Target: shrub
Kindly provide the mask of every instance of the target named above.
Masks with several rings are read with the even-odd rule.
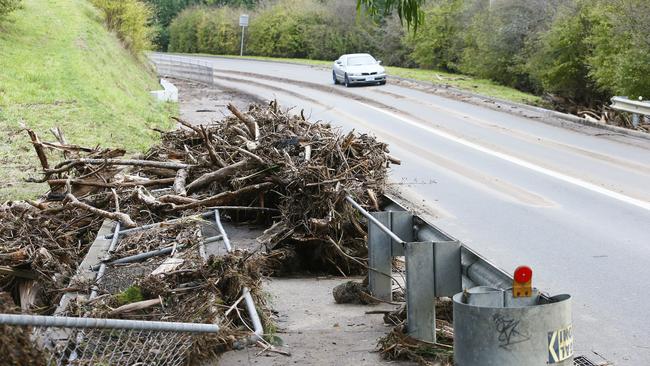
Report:
[[[239,14],[233,9],[224,7],[206,10],[203,17],[201,17],[197,28],[197,48],[199,52],[218,54],[235,54],[239,53],[240,47],[240,28],[238,25],[238,18]]]
[[[198,52],[198,28],[203,19],[203,14],[204,8],[200,7],[195,7],[186,9],[179,14],[172,22],[169,29],[170,34],[169,51],[174,52],[184,52],[189,53]]]
[[[102,11],[106,24],[108,29],[115,32],[120,40],[124,43],[125,47],[134,53],[150,49],[153,30],[148,24],[153,15],[153,10],[146,4],[137,0],[92,0],[93,4]]]

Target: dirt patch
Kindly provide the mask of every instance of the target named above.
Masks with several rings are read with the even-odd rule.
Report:
[[[221,119],[231,114],[226,107],[230,102],[240,109],[245,110],[248,105],[254,103],[262,103],[263,100],[253,95],[244,93],[240,91],[223,87],[178,79],[168,78],[179,90],[179,94],[180,114],[181,118],[195,125],[208,124]]]

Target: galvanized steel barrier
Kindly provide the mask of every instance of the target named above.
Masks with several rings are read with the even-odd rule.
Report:
[[[650,116],[650,102],[646,101],[638,100],[632,100],[626,97],[620,96],[616,96],[611,98],[612,103],[610,107],[616,110],[625,112],[632,113],[632,122],[635,129],[639,124],[640,120],[639,115],[642,115],[648,117]]]
[[[208,61],[204,61],[180,56],[156,53],[152,53],[148,56],[156,68],[159,75],[200,82],[210,84],[214,82],[214,73],[212,63]]]
[[[393,286],[392,270],[393,257],[405,256],[406,280],[407,331],[412,337],[428,342],[436,342],[435,302],[437,297],[452,297],[454,305],[454,338],[455,364],[459,366],[509,366],[568,365],[573,364],[573,342],[571,320],[571,303],[569,294],[547,298],[534,289],[530,297],[515,297],[512,290],[513,278],[477,253],[423,219],[409,212],[403,207],[388,197],[389,203],[382,212],[368,212],[349,196],[346,200],[368,219],[368,270],[369,289],[372,295],[382,300],[391,301]]]

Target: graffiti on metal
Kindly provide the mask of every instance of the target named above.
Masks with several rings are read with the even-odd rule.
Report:
[[[512,345],[530,340],[530,336],[521,332],[518,328],[520,324],[520,320],[516,320],[496,313],[493,317],[493,321],[498,335],[499,346],[505,349],[509,349]]]

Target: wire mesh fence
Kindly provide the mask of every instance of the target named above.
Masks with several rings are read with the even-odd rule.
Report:
[[[204,324],[123,320],[112,319],[80,318],[0,314],[0,324],[13,327],[20,327],[22,331],[31,330],[31,340],[29,347],[38,347],[44,363],[50,365],[186,365],[194,339],[208,333],[216,333],[219,329],[218,325]]]
[[[48,365],[179,365],[185,364],[192,341],[192,335],[188,333],[165,332],[127,329],[90,329],[72,330],[59,328],[44,329],[48,334],[69,333],[68,337],[49,348],[50,354]]]

